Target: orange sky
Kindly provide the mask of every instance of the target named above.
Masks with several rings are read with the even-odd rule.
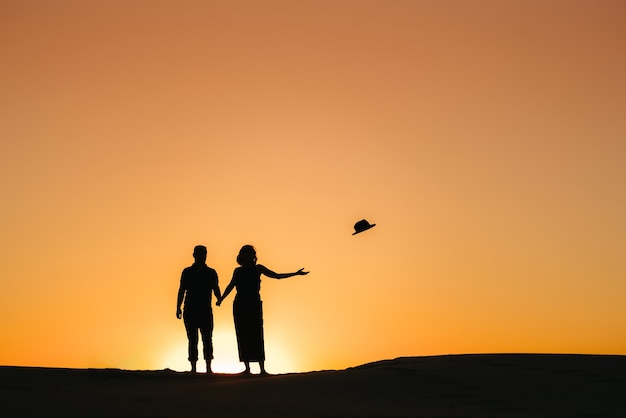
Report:
[[[489,352],[626,353],[626,261],[626,25],[626,4],[621,1],[285,1],[0,1],[0,190],[3,199],[0,208],[0,364],[69,367],[107,367],[143,369],[186,368],[184,324],[175,318],[175,300],[181,269],[191,263],[194,244],[208,246],[208,263],[218,271],[222,288],[229,283],[240,246],[254,244],[261,263],[281,273],[306,267],[312,274],[281,281],[263,280],[267,365],[269,372],[303,371],[345,367],[396,356]],[[239,369],[230,299],[215,312],[216,370]],[[363,217],[378,225],[363,235],[351,236],[353,223]]]

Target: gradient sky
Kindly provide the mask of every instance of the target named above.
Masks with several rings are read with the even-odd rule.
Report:
[[[497,352],[626,353],[626,24],[625,1],[584,0],[314,1],[0,0],[0,337],[0,364],[65,367],[109,367],[135,369],[187,368],[183,322],[175,318],[175,304],[181,269],[191,264],[194,244],[208,246],[208,264],[217,270],[222,289],[229,283],[240,246],[254,244],[261,264],[281,273],[307,268],[309,276],[262,281],[268,372],[281,372],[341,368],[398,356]],[[240,370],[232,320],[232,297],[215,312],[215,368],[219,371]],[[378,226],[353,237],[353,224],[364,217]]]

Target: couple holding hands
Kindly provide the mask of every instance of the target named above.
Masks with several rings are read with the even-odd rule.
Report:
[[[234,271],[232,279],[222,295],[219,287],[217,274],[215,270],[206,265],[207,251],[205,246],[197,245],[193,251],[194,264],[184,269],[181,276],[177,299],[177,318],[183,318],[188,338],[188,359],[191,364],[191,371],[196,373],[196,365],[198,358],[198,330],[203,340],[203,352],[207,365],[207,373],[211,373],[211,363],[213,356],[212,334],[213,328],[213,317],[211,303],[212,292],[217,298],[216,306],[220,306],[223,300],[236,288],[236,294],[233,304],[233,313],[240,361],[245,365],[244,374],[250,374],[250,362],[259,362],[261,375],[267,374],[264,365],[265,360],[263,331],[262,302],[260,298],[261,275],[276,279],[280,279],[309,274],[301,269],[292,273],[277,273],[257,263],[256,251],[252,245],[243,245],[236,259],[239,266]],[[184,313],[181,309],[184,300]]]

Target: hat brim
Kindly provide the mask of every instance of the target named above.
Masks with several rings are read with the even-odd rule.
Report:
[[[351,235],[355,235],[368,230],[377,225],[375,224],[371,224],[358,231],[356,231]]]

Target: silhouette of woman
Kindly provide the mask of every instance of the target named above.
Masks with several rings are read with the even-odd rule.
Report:
[[[280,279],[309,274],[301,269],[292,273],[276,273],[261,264],[257,264],[256,250],[250,245],[244,245],[237,256],[237,262],[240,266],[235,269],[231,281],[224,291],[223,296],[217,300],[218,307],[224,299],[236,288],[236,294],[233,304],[233,313],[240,361],[245,364],[244,374],[250,374],[250,362],[258,362],[260,366],[260,371],[263,376],[267,374],[264,366],[265,358],[263,331],[262,302],[260,298],[260,292],[261,274],[274,279]]]

